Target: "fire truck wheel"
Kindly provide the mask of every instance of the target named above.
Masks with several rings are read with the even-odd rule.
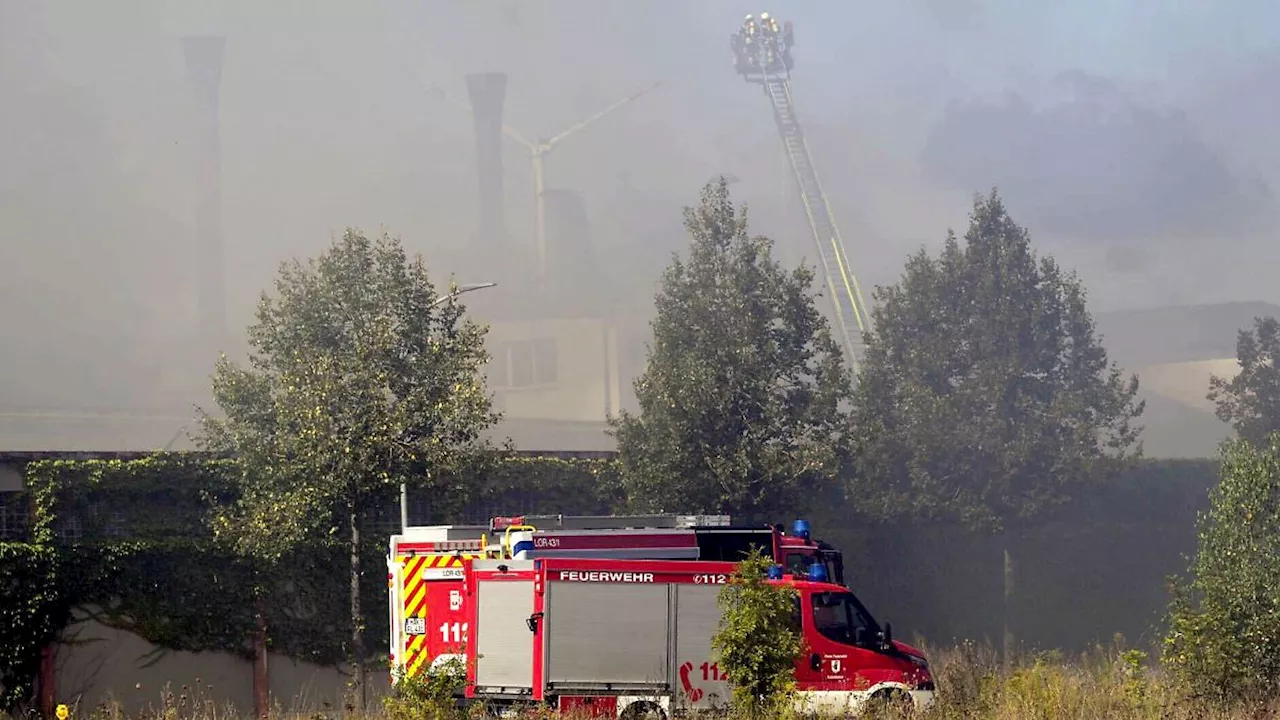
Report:
[[[879,691],[872,695],[867,709],[871,710],[874,716],[903,717],[903,713],[908,713],[914,710],[914,701],[910,694],[896,688]],[[888,715],[883,714],[888,711]]]
[[[621,720],[667,720],[666,715],[661,706],[656,703],[648,701],[641,701],[629,704],[621,715]]]

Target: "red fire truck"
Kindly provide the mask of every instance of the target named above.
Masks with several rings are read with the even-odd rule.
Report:
[[[436,663],[459,657],[459,648],[466,642],[469,626],[465,614],[464,561],[469,559],[588,558],[737,561],[752,547],[759,547],[789,572],[805,576],[814,565],[838,584],[843,584],[842,554],[829,544],[811,539],[807,522],[798,519],[789,535],[779,526],[732,526],[730,516],[680,515],[583,516],[546,515],[492,518],[488,525],[454,525],[410,527],[391,537],[388,559],[390,634],[389,642],[393,681],[400,672],[409,677]]]
[[[716,662],[711,643],[722,616],[716,598],[735,568],[726,561],[555,559],[468,561],[466,607],[474,641],[466,646],[467,698],[497,708],[535,703],[604,717],[671,717],[674,710],[705,710],[725,706],[729,693],[726,676]],[[776,566],[769,582],[789,584],[797,590],[795,617],[806,647],[795,668],[800,712],[855,713],[868,699],[895,697],[925,707],[933,700],[933,680],[926,660],[920,651],[892,639],[889,625],[882,628],[848,588],[821,580],[822,571],[815,570],[813,579],[784,575]]]

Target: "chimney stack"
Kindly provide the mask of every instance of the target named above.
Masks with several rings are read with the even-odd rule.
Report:
[[[479,236],[485,252],[497,250],[505,246],[505,204],[502,153],[503,110],[507,80],[506,73],[468,73],[466,79],[473,117],[476,146],[477,176],[478,180]]]
[[[594,250],[587,210],[582,192],[565,188],[549,188],[544,191],[547,231],[547,269],[550,287],[555,287],[559,302],[564,303],[559,312],[574,314],[599,310],[601,276]]]
[[[219,90],[224,55],[225,38],[216,36],[191,36],[182,39],[187,74],[193,93],[192,141],[194,214],[200,343],[214,353],[226,350],[226,320],[225,279],[220,184]]]

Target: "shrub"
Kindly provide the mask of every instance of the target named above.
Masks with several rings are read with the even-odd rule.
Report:
[[[760,718],[785,707],[795,691],[794,673],[795,661],[803,650],[801,633],[795,622],[796,592],[790,586],[770,584],[765,579],[772,560],[755,549],[740,563],[718,598],[723,613],[719,629],[712,639],[719,665],[731,680],[734,707],[750,718]]]
[[[436,665],[429,670],[406,677],[402,671],[398,671],[393,692],[382,701],[387,720],[451,720],[463,716],[456,699],[464,691],[466,679],[466,666],[460,658],[454,657]]]
[[[1280,691],[1280,435],[1273,435],[1262,448],[1238,439],[1223,446],[1221,482],[1210,494],[1210,510],[1200,518],[1198,552],[1190,567],[1190,582],[1174,581],[1163,661],[1188,693],[1216,701],[1236,701],[1275,697]]]

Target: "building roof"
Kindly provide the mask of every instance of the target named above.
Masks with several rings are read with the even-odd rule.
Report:
[[[28,452],[81,453],[146,453],[164,450],[180,451],[197,449],[188,434],[199,428],[191,416],[172,411],[125,410],[112,412],[98,410],[8,411],[0,410],[0,453]],[[509,419],[500,423],[487,434],[496,441],[511,438],[517,448],[535,449],[539,452],[610,452],[616,447],[605,422],[576,422],[545,420]]]
[[[120,460],[124,461],[142,459],[153,455],[153,451],[0,451],[0,464],[24,463],[46,460]],[[614,457],[615,453],[611,451],[565,451],[515,450],[514,455],[521,457],[549,457],[565,459],[609,459]],[[192,451],[196,456],[218,457],[211,453]]]
[[[186,435],[196,427],[191,416],[170,411],[124,410],[116,411],[68,409],[47,410],[0,410],[0,452],[20,451],[33,452],[150,452],[160,450],[194,450],[195,446]]]

